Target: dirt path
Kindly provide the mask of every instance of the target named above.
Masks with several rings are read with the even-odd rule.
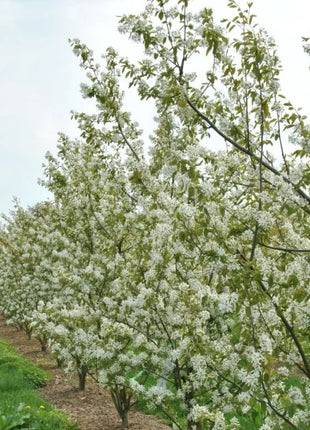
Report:
[[[55,361],[49,353],[42,353],[39,342],[35,339],[29,340],[25,333],[18,331],[12,326],[7,326],[4,318],[0,315],[0,338],[7,340],[20,352],[29,360],[53,375],[52,380],[43,388],[39,390],[40,396],[53,404],[58,408],[62,410],[74,420],[78,422],[80,430],[121,430],[120,420],[111,400],[108,392],[99,388],[96,384],[88,381],[84,392],[78,391],[78,381],[71,376],[66,375],[63,370],[56,367]],[[172,430],[161,421],[153,417],[145,415],[138,411],[134,410],[129,414],[130,430]]]

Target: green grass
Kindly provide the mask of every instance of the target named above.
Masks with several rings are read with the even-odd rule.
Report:
[[[0,342],[0,430],[13,430],[17,429],[40,430],[73,430],[77,428],[76,424],[71,423],[67,417],[62,413],[56,410],[47,402],[41,399],[36,392],[35,389],[43,386],[51,377],[49,374],[36,367],[16,352],[17,351],[6,342],[1,340]]]

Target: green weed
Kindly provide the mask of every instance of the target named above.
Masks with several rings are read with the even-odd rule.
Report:
[[[77,425],[70,422],[66,416],[62,413],[53,409],[51,405],[39,398],[34,389],[42,386],[52,377],[42,370],[37,368],[20,355],[9,345],[5,341],[0,341],[0,430],[52,430],[73,430],[77,429]]]

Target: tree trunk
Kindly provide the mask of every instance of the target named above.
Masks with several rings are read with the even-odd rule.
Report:
[[[44,336],[38,336],[38,339],[41,345],[41,350],[42,352],[46,352],[47,348],[47,340],[46,336],[42,335]]]
[[[56,357],[57,368],[61,368],[63,364],[63,360],[58,357]]]
[[[25,326],[25,331],[29,340],[31,340],[32,336],[32,329],[26,325]]]
[[[129,429],[129,424],[128,413],[131,407],[132,394],[131,390],[121,386],[117,386],[110,387],[110,392],[113,402],[122,422],[122,429],[125,430]]]
[[[85,389],[86,379],[87,371],[87,367],[83,365],[82,366],[78,360],[77,361],[77,369],[79,381],[79,389],[80,391],[84,391]]]
[[[194,390],[191,390],[191,391],[187,393],[185,397],[185,401],[188,413],[191,410],[194,397]],[[188,419],[187,422],[187,430],[202,430],[202,424],[195,421],[191,419]]]
[[[124,412],[123,413],[123,414],[121,418],[122,420],[122,429],[124,430],[129,429],[129,427],[128,412],[126,411]]]

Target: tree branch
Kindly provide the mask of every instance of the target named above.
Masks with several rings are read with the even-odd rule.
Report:
[[[185,93],[185,98],[188,104],[199,117],[208,124],[211,129],[212,129],[220,136],[226,141],[232,144],[236,148],[256,161],[260,162],[260,157],[253,153],[250,149],[246,148],[238,143],[223,132],[217,127],[213,121],[212,121],[197,108],[191,101]],[[277,176],[281,177],[284,181],[292,186],[299,196],[300,196],[304,199],[310,204],[310,196],[306,193],[299,187],[295,184],[286,176],[285,176],[278,170],[268,163],[262,160],[260,164]]]

